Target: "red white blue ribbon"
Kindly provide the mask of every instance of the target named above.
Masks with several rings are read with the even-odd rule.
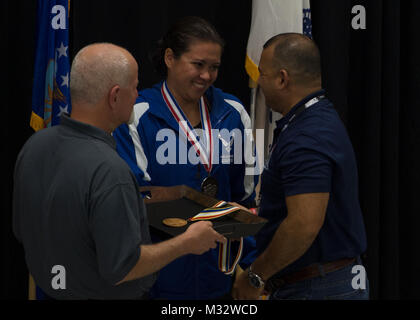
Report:
[[[221,217],[230,213],[236,211],[240,210],[240,208],[235,206],[229,206],[231,205],[226,206],[227,203],[225,201],[221,201],[212,207],[208,208],[207,208],[203,210],[198,214],[193,217],[188,219],[188,221],[209,220]]]
[[[237,254],[232,264],[231,265],[230,257],[231,249],[233,240],[228,239],[226,243],[227,244],[219,243],[219,256],[218,264],[219,270],[228,275],[233,273],[242,255],[243,247],[243,239],[241,236]],[[228,214],[235,211],[239,210],[241,208],[234,206],[226,206],[228,202],[220,201],[213,206],[213,207],[205,209],[195,216],[187,220],[189,221],[208,220],[214,219]]]
[[[192,144],[200,158],[207,172],[210,173],[212,168],[213,147],[212,138],[212,130],[208,108],[206,105],[203,97],[200,98],[199,102],[201,121],[206,141],[207,151],[198,140],[194,129],[179,106],[175,99],[170,92],[165,80],[161,86],[161,91],[164,101],[190,143]]]
[[[232,243],[233,240],[229,239],[227,240],[226,244],[220,243],[219,244],[219,270],[220,270],[227,275],[229,275],[233,273],[242,255],[243,245],[243,239],[241,236],[239,246],[236,258],[235,259],[232,264],[231,266],[230,263],[230,255]]]

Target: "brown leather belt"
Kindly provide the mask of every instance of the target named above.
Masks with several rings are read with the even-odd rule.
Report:
[[[265,286],[265,290],[269,293],[273,292],[279,288],[287,284],[291,284],[297,282],[321,276],[322,275],[320,271],[319,264],[312,264],[298,271],[282,276],[277,277],[275,276],[271,277],[267,282]],[[351,264],[356,261],[356,258],[347,258],[329,262],[320,264],[324,273],[329,273],[340,269]]]

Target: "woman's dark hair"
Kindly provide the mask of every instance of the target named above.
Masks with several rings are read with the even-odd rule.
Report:
[[[189,49],[189,47],[193,41],[200,40],[198,41],[213,42],[219,44],[223,50],[224,45],[224,41],[213,26],[203,18],[192,16],[182,18],[173,24],[166,34],[157,43],[156,48],[150,53],[150,58],[157,72],[163,77],[167,77],[167,68],[164,59],[165,51],[167,48],[171,48],[176,58],[178,58]]]

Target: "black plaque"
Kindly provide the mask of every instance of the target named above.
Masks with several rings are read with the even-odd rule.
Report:
[[[145,199],[146,207],[150,226],[152,230],[164,239],[176,236],[185,231],[192,222],[188,222],[186,226],[175,228],[164,225],[161,221],[166,218],[178,218],[187,219],[193,217],[206,208],[214,206],[219,200],[213,198],[200,192],[183,185],[182,186],[164,187],[141,187],[139,191],[143,192],[147,191],[150,195],[150,199]],[[237,238],[254,235],[260,230],[267,220],[242,209],[212,220],[214,229],[228,238]]]

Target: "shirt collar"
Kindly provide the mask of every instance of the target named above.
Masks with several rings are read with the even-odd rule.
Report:
[[[116,149],[116,143],[113,137],[109,134],[101,129],[91,125],[72,119],[69,115],[64,113],[61,117],[60,124],[64,126],[72,129],[83,135],[87,135],[93,138],[101,140],[108,144],[108,145],[114,149]]]
[[[282,128],[290,119],[295,113],[298,108],[313,98],[321,95],[325,94],[325,90],[321,89],[314,92],[310,94],[301,100],[295,105],[294,105],[288,113],[283,117],[280,120],[276,121],[276,124],[277,128]]]

